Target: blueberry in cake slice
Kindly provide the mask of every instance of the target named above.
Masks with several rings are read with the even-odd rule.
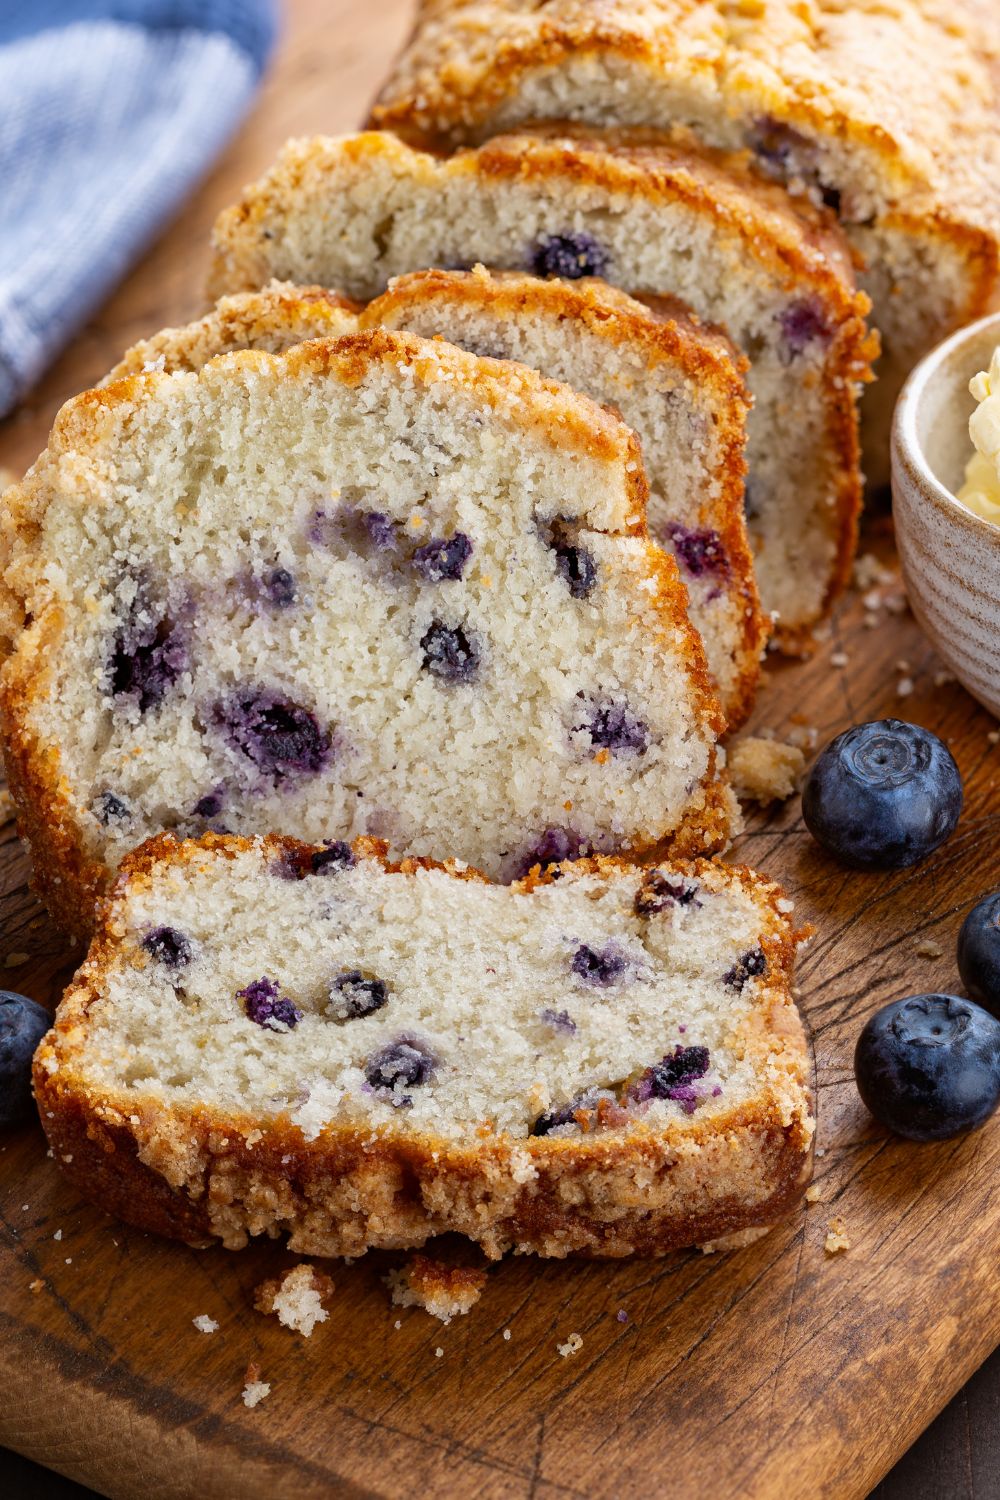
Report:
[[[723,335],[695,318],[680,305],[661,298],[655,310],[596,279],[570,283],[515,273],[489,273],[480,267],[473,272],[419,272],[396,279],[388,292],[355,316],[345,298],[330,305],[319,290],[274,283],[262,291],[223,298],[213,312],[189,326],[168,330],[133,348],[116,372],[154,367],[164,370],[196,369],[217,354],[247,347],[280,350],[299,340],[323,335],[332,319],[340,332],[380,325],[443,337],[473,353],[517,359],[617,409],[640,438],[649,486],[648,519],[651,538],[673,552],[688,591],[690,616],[701,636],[716,689],[730,730],[743,721],[751,709],[765,635],[743,517],[744,446],[747,398],[739,360]],[[567,539],[559,552],[571,592],[583,598],[595,582],[591,560]]]
[[[850,572],[860,494],[856,407],[858,383],[868,378],[874,343],[864,324],[869,300],[855,289],[849,245],[828,217],[808,207],[799,214],[785,191],[760,179],[744,162],[686,143],[654,141],[641,133],[562,129],[500,138],[446,160],[412,149],[385,133],[289,142],[273,169],[217,220],[213,284],[216,292],[250,291],[276,278],[333,286],[353,298],[371,299],[395,276],[420,269],[486,266],[576,280],[598,276],[633,295],[679,297],[702,318],[721,324],[751,362],[746,513],[763,607],[778,614],[778,641],[801,650]]]
[[[525,368],[399,333],[373,330],[270,354],[254,350],[222,355],[195,372],[135,374],[70,402],[59,415],[46,452],[5,498],[5,568],[0,615],[9,650],[0,677],[8,775],[41,894],[71,931],[88,930],[95,900],[127,849],[159,830],[261,833],[278,828],[313,841],[376,834],[400,852],[465,859],[501,879],[580,850],[702,851],[726,842],[735,806],[715,763],[720,716],[674,560],[645,538],[645,483],[637,439],[613,413]]]
[[[779,889],[751,871],[702,860],[642,869],[611,859],[579,860],[509,887],[490,884],[472,872],[415,861],[387,867],[377,843],[306,845],[282,838],[244,839],[210,834],[184,843],[162,834],[126,859],[92,947],[34,1061],[40,1115],[57,1158],[82,1192],[142,1228],[196,1242],[242,1247],[253,1235],[286,1236],[293,1251],[353,1256],[369,1248],[418,1246],[442,1231],[462,1232],[495,1258],[511,1248],[550,1256],[647,1254],[737,1236],[772,1223],[795,1204],[809,1170],[813,1127],[808,1046],[790,993],[796,935]]]
[[[470,144],[530,121],[584,121],[596,126],[689,127],[708,145],[747,152],[762,174],[781,183],[800,201],[822,205],[839,220],[864,266],[860,282],[871,295],[884,348],[877,381],[863,403],[866,475],[879,485],[888,479],[889,423],[901,381],[918,358],[952,330],[989,311],[996,297],[1000,243],[1000,37],[995,0],[873,4],[784,0],[734,6],[730,0],[685,0],[552,0],[528,7],[515,0],[445,6],[423,4],[415,31],[373,110],[372,122],[418,143]]]

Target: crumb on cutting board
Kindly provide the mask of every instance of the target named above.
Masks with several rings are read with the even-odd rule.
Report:
[[[198,1331],[204,1334],[211,1334],[218,1330],[220,1324],[208,1315],[202,1314],[193,1318],[193,1324]]]
[[[583,1338],[578,1332],[571,1332],[565,1342],[557,1345],[557,1350],[560,1356],[565,1358],[575,1355],[583,1346]]]
[[[926,958],[935,959],[942,957],[944,952],[943,947],[935,941],[930,939],[922,939],[917,943],[915,951],[918,956]]]
[[[257,1363],[251,1362],[247,1367],[242,1394],[242,1399],[245,1406],[251,1409],[255,1407],[271,1393],[271,1383],[260,1381],[261,1369]]]
[[[805,755],[800,747],[774,739],[748,736],[738,740],[728,748],[727,766],[736,795],[742,800],[751,800],[764,804],[787,799],[795,793],[799,779],[805,768]]]
[[[822,1193],[819,1184],[815,1183],[811,1183],[805,1190],[805,1200],[810,1204],[817,1202],[821,1199]]]
[[[848,1235],[842,1218],[838,1217],[831,1220],[828,1225],[828,1231],[824,1243],[824,1249],[827,1254],[832,1256],[846,1251],[851,1248],[851,1241]]]
[[[332,1294],[334,1287],[333,1281],[309,1263],[303,1262],[286,1272],[281,1278],[265,1281],[257,1287],[254,1300],[255,1309],[265,1314],[276,1314],[280,1323],[309,1338],[317,1323],[325,1322],[329,1315],[322,1303]]]
[[[385,1279],[394,1306],[418,1306],[447,1325],[454,1316],[467,1314],[480,1297],[489,1273],[484,1269],[462,1266],[452,1266],[417,1253],[400,1268],[391,1271]]]

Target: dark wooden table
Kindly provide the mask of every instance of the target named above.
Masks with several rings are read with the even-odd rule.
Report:
[[[288,0],[288,26],[282,49],[254,115],[178,221],[167,230],[121,288],[95,316],[19,412],[0,427],[0,463],[21,470],[42,447],[54,412],[65,398],[95,381],[128,343],[163,323],[185,321],[199,306],[207,258],[207,236],[214,214],[269,158],[287,135],[311,129],[346,129],[361,118],[380,69],[404,33],[411,0],[382,0],[365,6],[357,0]],[[1000,1351],[996,1352],[962,1390],[873,1493],[880,1500],[1000,1500]],[[93,1493],[16,1455],[0,1450],[0,1495],[6,1500],[68,1500]],[[17,1401],[17,1392],[8,1389],[0,1393],[0,1402]]]

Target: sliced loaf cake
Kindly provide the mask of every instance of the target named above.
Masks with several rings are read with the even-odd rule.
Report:
[[[334,340],[313,340],[279,356],[251,350],[220,356],[196,372],[129,376],[64,406],[44,454],[4,499],[5,567],[0,619],[10,653],[0,675],[8,776],[43,897],[73,931],[89,928],[95,899],[126,850],[157,830],[287,831],[314,841],[374,833],[400,851],[465,859],[502,878],[581,849],[697,851],[726,841],[734,804],[715,767],[720,716],[674,560],[645,538],[645,484],[637,439],[613,413],[525,368],[398,333],[375,330]]]
[[[701,635],[713,680],[730,729],[743,722],[752,707],[765,635],[743,518],[743,455],[747,398],[739,360],[724,337],[676,305],[661,303],[656,312],[595,278],[575,284],[512,273],[491,275],[480,267],[473,273],[427,271],[400,278],[359,317],[361,326],[391,326],[430,336],[439,334],[473,353],[517,359],[617,409],[640,437],[650,490],[648,516],[651,537],[673,552],[688,590],[691,619]],[[165,331],[132,349],[113,374],[153,367],[166,371],[197,368],[219,353],[247,347],[282,349],[301,339],[322,335],[332,321],[340,332],[360,324],[344,298],[330,307],[318,290],[274,283],[263,291],[223,298],[214,311],[191,325]]]
[[[790,992],[795,938],[779,888],[748,871],[705,861],[640,870],[612,860],[581,860],[512,887],[490,885],[471,872],[407,862],[390,869],[374,844],[306,846],[284,839],[247,840],[209,835],[200,842],[152,841],[126,860],[86,962],[69,989],[35,1060],[35,1095],[56,1157],[82,1192],[136,1225],[193,1242],[219,1241],[235,1250],[257,1235],[288,1235],[290,1248],[306,1254],[355,1255],[371,1247],[416,1247],[445,1230],[466,1234],[494,1258],[511,1248],[553,1256],[658,1253],[767,1226],[793,1205],[809,1169],[812,1122],[807,1044]]]
[[[600,126],[690,127],[711,146],[747,150],[764,173],[836,213],[866,265],[860,283],[869,291],[884,345],[878,380],[863,404],[866,473],[879,484],[888,478],[888,426],[901,380],[923,352],[952,330],[987,311],[997,294],[1000,245],[1000,37],[995,0],[846,3],[842,0],[772,0],[757,4],[680,0],[548,0],[542,7],[504,0],[441,5],[424,2],[414,34],[373,112],[372,122],[420,142],[476,143],[529,121],[576,120]]]
[[[385,133],[290,142],[272,171],[216,222],[214,287],[223,293],[264,286],[272,277],[333,285],[353,297],[372,298],[400,273],[431,267],[491,266],[574,280],[597,275],[633,294],[679,296],[700,316],[720,323],[751,360],[749,384],[756,402],[749,421],[747,516],[763,607],[778,614],[779,639],[800,648],[846,579],[853,550],[860,493],[856,420],[856,384],[867,377],[871,346],[864,321],[868,300],[855,290],[847,243],[816,211],[798,214],[782,189],[761,182],[741,164],[691,146],[648,144],[642,136],[540,133],[503,138],[445,161],[411,149]]]

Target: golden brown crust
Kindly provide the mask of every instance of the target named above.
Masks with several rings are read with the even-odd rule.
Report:
[[[745,1050],[771,1062],[761,1097],[703,1123],[691,1116],[657,1132],[642,1124],[594,1131],[577,1138],[532,1137],[516,1141],[483,1127],[472,1145],[384,1130],[329,1127],[311,1142],[285,1116],[272,1123],[195,1107],[169,1109],[135,1094],[95,1097],[74,1068],[74,1038],[117,958],[115,906],[163,860],[179,865],[248,851],[254,841],[211,835],[181,844],[164,835],[130,855],[103,910],[91,951],[60,1005],[54,1026],[35,1055],[34,1080],[40,1116],[57,1158],[80,1190],[107,1210],[142,1228],[198,1244],[216,1239],[237,1249],[253,1234],[289,1235],[290,1248],[309,1254],[351,1255],[376,1246],[408,1249],[450,1229],[470,1236],[493,1258],[512,1246],[550,1256],[656,1254],[770,1223],[793,1207],[808,1173],[813,1129],[808,1044],[790,992],[797,935],[780,908],[781,890],[750,871],[699,859],[676,867],[716,887],[735,880],[752,890],[761,910],[769,970],[759,1005],[747,1024]],[[411,870],[434,862],[412,860],[389,866],[377,841],[360,840],[355,850],[391,869]],[[307,860],[314,847],[275,837],[264,841],[265,851]],[[618,858],[594,858],[578,866],[611,879],[628,866]],[[518,888],[527,891],[560,876],[532,872]]]
[[[430,269],[400,276],[361,314],[360,327],[384,324],[398,326],[412,308],[437,308],[442,302],[490,309],[500,320],[538,312],[582,323],[609,342],[638,351],[651,370],[665,364],[677,370],[681,378],[709,391],[722,460],[718,470],[720,493],[704,499],[701,515],[692,523],[713,529],[719,536],[731,569],[729,586],[736,598],[741,632],[736,679],[721,701],[729,731],[744,723],[753,706],[769,624],[760,607],[743,511],[745,419],[751,401],[742,376],[749,364],[719,327],[701,321],[680,299],[664,297],[639,301],[596,277],[574,282],[540,279],[517,272],[490,272],[480,265],[469,272]]]
[[[80,505],[100,504],[105,446],[140,404],[168,396],[170,380],[200,379],[199,375],[170,376],[154,372],[127,376],[67,403],[57,417],[48,447],[21,484],[9,490],[3,523],[8,561],[4,581],[7,657],[0,669],[0,720],[4,733],[4,756],[20,832],[32,854],[34,886],[61,927],[83,937],[93,930],[94,902],[107,887],[110,875],[103,862],[85,847],[71,792],[60,765],[58,746],[38,734],[36,705],[44,702],[51,685],[50,661],[63,629],[61,600],[37,589],[32,565],[48,505],[70,474],[85,474],[77,492]],[[627,532],[645,538],[646,478],[636,437],[615,415],[565,387],[511,361],[480,360],[449,345],[373,328],[333,340],[313,340],[279,356],[253,351],[228,352],[208,364],[294,378],[301,373],[329,374],[349,385],[360,383],[373,362],[399,363],[420,380],[434,385],[443,375],[496,409],[516,410],[518,422],[535,422],[554,443],[620,462],[625,474]],[[701,640],[688,620],[685,591],[673,559],[648,542],[642,564],[656,586],[649,600],[673,649],[678,641],[689,664],[693,711],[710,738],[721,734],[725,723],[711,684]],[[679,827],[653,845],[636,845],[633,852],[659,855],[666,847],[683,854],[722,849],[732,835],[739,812],[712,749],[704,777]]]

